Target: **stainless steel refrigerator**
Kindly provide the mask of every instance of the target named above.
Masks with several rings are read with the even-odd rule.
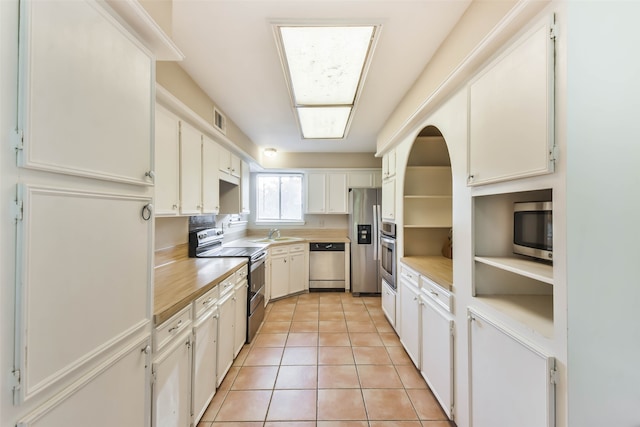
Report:
[[[351,268],[351,289],[353,294],[372,294],[381,292],[381,281],[379,275],[379,256],[380,252],[379,239],[379,233],[381,217],[381,189],[371,188],[354,188],[349,190],[349,228]]]

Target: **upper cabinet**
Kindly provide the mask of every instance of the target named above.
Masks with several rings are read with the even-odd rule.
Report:
[[[154,60],[134,38],[106,12],[90,3],[40,2],[21,2],[21,62],[18,131],[16,139],[19,166],[52,172],[141,185],[152,185],[152,124]]]
[[[203,136],[202,147],[202,206],[201,210],[203,214],[215,214],[219,213],[219,174],[217,164],[220,148],[213,140],[206,136]]]
[[[348,213],[347,202],[348,192],[347,181],[348,174],[345,172],[318,173],[314,172],[306,175],[307,190],[306,195],[306,213],[311,214],[344,214]]]
[[[382,185],[382,173],[380,169],[376,170],[362,170],[350,171],[348,175],[348,188],[380,188]]]
[[[250,213],[250,168],[248,163],[242,160],[241,165],[241,213],[246,214]]]
[[[382,179],[384,180],[395,177],[396,171],[396,154],[395,149],[391,150],[383,156],[382,169]]]
[[[549,21],[525,36],[509,50],[492,63],[469,84],[469,144],[468,185],[478,185],[553,172],[555,156],[554,141],[554,37],[552,25]]]
[[[184,215],[196,215],[201,213],[202,203],[201,199],[202,189],[202,165],[201,156],[202,134],[189,124],[182,121],[180,135],[180,192],[181,200],[180,213]]]
[[[157,104],[156,108],[155,119],[155,211],[156,215],[177,215],[179,212],[180,196],[179,191],[179,161],[180,157],[179,144],[180,121],[178,117]]]
[[[220,146],[219,161],[219,170],[222,172],[219,179],[227,180],[231,177],[240,178],[241,176],[241,159],[237,156],[226,149]]]

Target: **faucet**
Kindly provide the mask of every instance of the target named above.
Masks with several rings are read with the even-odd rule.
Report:
[[[268,239],[272,239],[272,237],[276,232],[278,239],[280,236],[280,230],[275,228],[271,228],[268,234]]]

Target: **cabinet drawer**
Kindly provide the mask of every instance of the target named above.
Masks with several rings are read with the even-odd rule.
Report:
[[[400,278],[405,280],[413,285],[417,288],[419,287],[419,274],[413,270],[402,264],[400,264]]]
[[[247,279],[248,273],[248,269],[247,265],[245,265],[239,269],[235,274],[235,282],[237,283]]]
[[[421,285],[423,292],[438,304],[445,309],[451,313],[451,303],[452,297],[451,293],[431,280],[423,276],[420,276]]]
[[[220,286],[215,286],[203,295],[198,298],[194,302],[194,320],[198,318],[205,313],[208,308],[214,307],[218,300],[220,291]]]
[[[233,290],[235,285],[236,278],[236,274],[232,274],[226,278],[218,285],[219,291],[219,297],[222,298],[222,296],[227,294],[228,292]]]
[[[276,256],[286,254],[289,252],[288,246],[280,246],[278,247],[274,247],[269,249],[269,254],[272,256]]]
[[[308,243],[303,243],[299,244],[291,245],[287,248],[289,248],[289,253],[295,253],[304,252],[307,247],[308,247]]]
[[[174,337],[191,325],[192,311],[192,306],[190,303],[189,305],[160,325],[155,328],[153,345],[154,349],[154,352],[158,352]]]

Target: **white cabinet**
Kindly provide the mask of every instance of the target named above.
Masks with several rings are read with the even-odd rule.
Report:
[[[396,290],[389,285],[386,280],[382,279],[382,286],[381,299],[382,309],[391,326],[395,328],[396,324]]]
[[[152,427],[189,427],[191,423],[191,375],[192,351],[191,306],[188,306],[162,324],[156,327],[154,341],[154,359],[152,367],[153,382],[152,393]]]
[[[194,302],[195,321],[193,331],[194,340],[192,374],[192,401],[193,425],[197,425],[208,406],[216,391],[217,379],[216,373],[217,365],[218,316],[217,303],[219,290],[216,286]]]
[[[301,292],[308,289],[309,266],[308,261],[308,244],[304,243],[299,244],[278,246],[269,249],[270,257],[270,270],[271,298],[273,299]]]
[[[306,195],[306,213],[315,214],[344,214],[348,213],[347,200],[348,200],[347,173],[339,173],[308,173],[306,177],[307,188]]]
[[[237,156],[225,148],[220,146],[219,165],[219,170],[223,173],[219,176],[222,179],[226,180],[233,179],[229,177],[241,178],[241,159]],[[232,181],[237,182],[237,179]]]
[[[476,77],[469,86],[469,162],[468,181],[470,185],[475,185],[554,172],[554,37],[549,37],[551,21],[538,27],[526,35]]]
[[[420,348],[421,344],[420,340],[421,334],[420,307],[419,275],[414,271],[401,264],[400,269],[399,291],[401,300],[400,339],[407,353],[417,368],[420,368]]]
[[[202,204],[201,213],[206,214],[218,214],[220,210],[219,180],[219,176],[217,164],[219,153],[219,146],[214,141],[203,135],[202,148]]]
[[[382,218],[388,220],[394,221],[395,219],[395,178],[383,181],[382,186],[382,201],[381,205],[382,213]]]
[[[246,341],[248,293],[248,283],[245,272],[244,278],[237,281],[235,288],[235,293],[234,297],[235,303],[234,338],[234,350],[233,354],[235,358],[239,353]],[[238,273],[236,273],[236,278],[238,278]]]
[[[396,173],[396,154],[395,149],[388,151],[383,157],[382,166],[382,179],[385,180],[395,177]]]
[[[434,395],[449,418],[452,418],[453,406],[453,377],[454,368],[453,361],[453,327],[454,323],[451,314],[442,309],[433,295],[428,293],[421,294],[421,325],[422,329],[421,344],[421,374],[425,379]]]
[[[234,287],[233,274],[220,284],[220,298],[218,306],[219,317],[218,322],[218,343],[217,376],[217,384],[219,387],[233,362],[234,356],[234,347],[235,335],[234,331],[235,317],[235,312]]]
[[[175,215],[179,214],[180,195],[179,190],[179,184],[180,180],[179,171],[179,167],[180,151],[179,146],[180,124],[179,118],[172,113],[160,106],[156,104],[155,121],[155,164],[154,168],[155,175],[154,179],[155,193],[155,213],[157,216],[162,215]]]
[[[241,213],[246,214],[250,213],[250,168],[248,163],[242,160],[241,167],[242,172],[240,186],[241,184]]]
[[[363,171],[350,171],[348,174],[348,188],[380,188],[382,184],[382,174],[381,170],[365,170]]]
[[[468,311],[469,325],[469,380],[471,396],[471,417],[474,427],[512,426],[531,427],[551,427],[555,425],[554,409],[555,393],[555,359],[513,333],[507,328],[474,309]]]
[[[184,215],[197,215],[201,213],[202,203],[201,199],[202,191],[202,134],[192,126],[185,122],[181,122],[180,127],[180,196],[181,200],[180,213]]]

